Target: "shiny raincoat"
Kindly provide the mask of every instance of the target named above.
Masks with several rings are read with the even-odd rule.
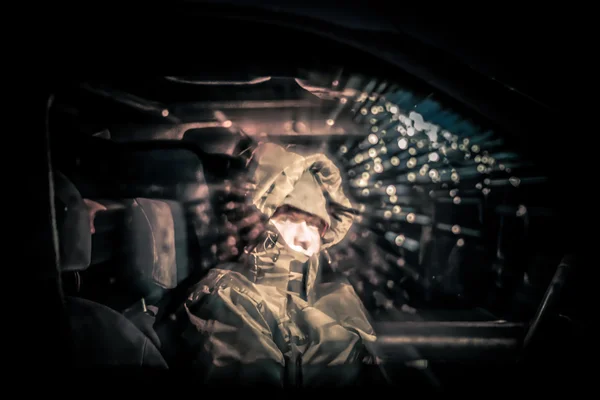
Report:
[[[269,228],[241,263],[231,263],[212,269],[204,279],[195,286],[184,306],[189,322],[182,336],[188,351],[193,353],[195,366],[208,383],[267,384],[277,386],[315,386],[350,385],[359,382],[363,363],[372,359],[375,336],[364,307],[350,284],[341,282],[318,283],[319,255],[307,256],[291,249],[280,239],[276,228],[270,224]],[[274,144],[262,144],[252,156],[256,166],[252,173],[256,186],[252,199],[255,206],[269,218],[280,205],[287,204],[318,216],[328,212],[329,226],[322,239],[321,250],[336,244],[344,238],[352,223],[351,204],[342,190],[340,173],[336,166],[322,154],[303,156],[286,150]],[[314,176],[318,191],[294,190],[300,179],[308,171]],[[317,199],[324,191],[328,197],[328,211],[323,208],[321,199]]]

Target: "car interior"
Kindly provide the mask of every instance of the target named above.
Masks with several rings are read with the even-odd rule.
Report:
[[[313,55],[284,62],[260,49],[254,58],[239,59],[234,54],[214,56],[211,63],[186,66],[191,73],[124,73],[57,78],[46,103],[45,123],[49,160],[51,204],[59,252],[59,278],[77,367],[178,369],[178,359],[172,337],[178,323],[177,310],[192,287],[219,263],[235,260],[243,253],[248,228],[239,225],[252,209],[240,188],[244,185],[248,158],[258,143],[273,142],[293,151],[326,153],[342,171],[344,188],[357,215],[345,240],[322,254],[321,282],[340,275],[350,282],[368,311],[377,335],[378,383],[432,390],[462,390],[467,381],[496,386],[511,380],[531,380],[532,371],[550,370],[571,361],[586,343],[586,317],[579,303],[577,281],[582,279],[575,268],[574,233],[561,175],[510,129],[511,123],[501,124],[422,80],[359,50],[306,32],[293,33],[272,25],[301,49],[315,48]],[[245,22],[253,41],[264,34],[255,22]],[[90,203],[96,207],[93,220],[87,215]]]

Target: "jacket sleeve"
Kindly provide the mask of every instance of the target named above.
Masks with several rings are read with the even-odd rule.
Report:
[[[273,339],[272,329],[265,315],[264,303],[259,293],[244,276],[234,271],[213,268],[205,279],[198,283],[184,305],[186,325],[181,338],[187,351],[192,355],[194,368],[204,381],[212,383],[229,381],[233,378],[245,382],[257,382],[277,386],[281,385],[283,369],[285,364],[283,356]]]

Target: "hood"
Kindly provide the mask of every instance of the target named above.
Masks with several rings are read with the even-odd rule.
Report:
[[[267,218],[271,217],[279,206],[286,204],[291,204],[305,212],[322,217],[330,225],[322,239],[321,249],[326,249],[338,243],[345,237],[353,222],[352,204],[343,191],[340,171],[326,155],[319,153],[308,155],[302,155],[285,149],[279,145],[271,143],[261,143],[253,153],[251,178],[256,186],[252,196],[252,202]],[[310,201],[306,197],[302,203],[295,200],[299,197],[296,188],[301,188],[306,181],[306,171],[313,175],[315,183],[319,185],[327,202],[322,202],[315,192],[315,201]]]

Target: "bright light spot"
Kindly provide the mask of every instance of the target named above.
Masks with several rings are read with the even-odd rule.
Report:
[[[379,139],[376,134],[369,134],[368,137],[368,142],[374,145],[378,143]]]
[[[405,236],[403,235],[398,235],[395,239],[395,243],[397,246],[401,246],[404,242],[405,240]]]

